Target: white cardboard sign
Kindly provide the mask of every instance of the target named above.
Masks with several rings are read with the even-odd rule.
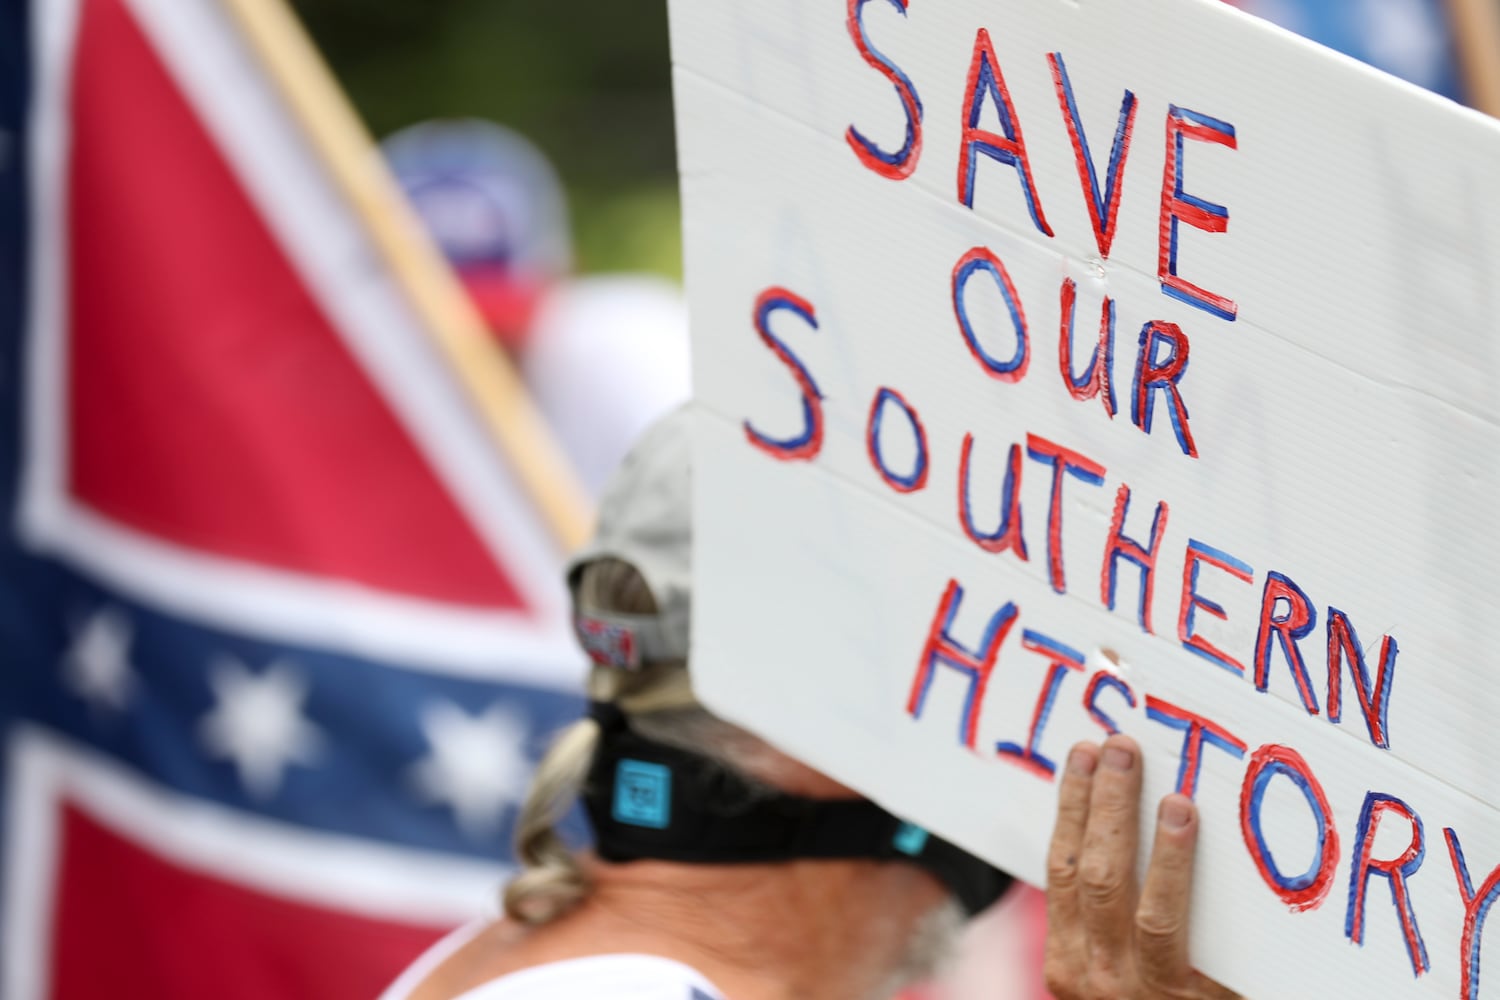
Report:
[[[1070,744],[1121,727],[1145,746],[1149,800],[1180,786],[1203,810],[1193,958],[1208,973],[1254,996],[1477,996],[1485,917],[1500,888],[1494,605],[1500,597],[1500,357],[1494,325],[1500,286],[1500,126],[1208,0],[764,0],[756,5],[673,0],[671,11],[698,398],[695,678],[712,707],[898,811],[1039,884],[1060,767]]]

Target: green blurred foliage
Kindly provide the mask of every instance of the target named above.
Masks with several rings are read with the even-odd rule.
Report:
[[[409,124],[436,117],[482,117],[513,127],[535,141],[559,169],[569,190],[579,270],[649,270],[680,277],[680,235],[670,94],[670,70],[665,0],[533,0],[290,0],[373,133],[378,137]]]

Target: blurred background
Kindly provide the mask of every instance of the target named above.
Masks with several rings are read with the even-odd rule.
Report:
[[[294,0],[293,5],[372,132],[380,138],[410,124],[433,118],[480,118],[505,124],[531,139],[559,170],[569,195],[578,270],[585,272],[632,270],[680,278],[681,264],[666,11],[663,3],[531,3],[503,0]]]

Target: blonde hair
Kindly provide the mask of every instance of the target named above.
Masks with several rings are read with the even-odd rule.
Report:
[[[562,731],[539,764],[517,820],[515,848],[521,869],[502,893],[505,912],[509,918],[532,926],[555,920],[583,900],[591,888],[581,863],[556,830],[582,791],[601,735],[597,721],[585,717]],[[684,664],[662,664],[635,671],[596,667],[589,680],[589,695],[592,700],[614,702],[628,713],[632,729],[648,739],[701,753],[743,776],[770,749],[750,735],[708,713],[692,701]],[[579,606],[622,614],[655,614],[658,606],[641,574],[630,564],[605,557],[582,567],[574,597]]]

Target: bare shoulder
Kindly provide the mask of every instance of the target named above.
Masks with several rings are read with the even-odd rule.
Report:
[[[499,919],[462,928],[441,941],[420,958],[381,1000],[452,1000],[497,977],[512,969],[525,967],[525,957],[511,957],[525,937],[525,931],[506,921]]]
[[[411,993],[387,997],[382,1000],[611,1000],[724,1000],[723,995],[696,969],[665,956],[635,953],[584,954],[533,961],[547,949],[516,948],[515,929],[501,924],[486,928],[442,962]]]

